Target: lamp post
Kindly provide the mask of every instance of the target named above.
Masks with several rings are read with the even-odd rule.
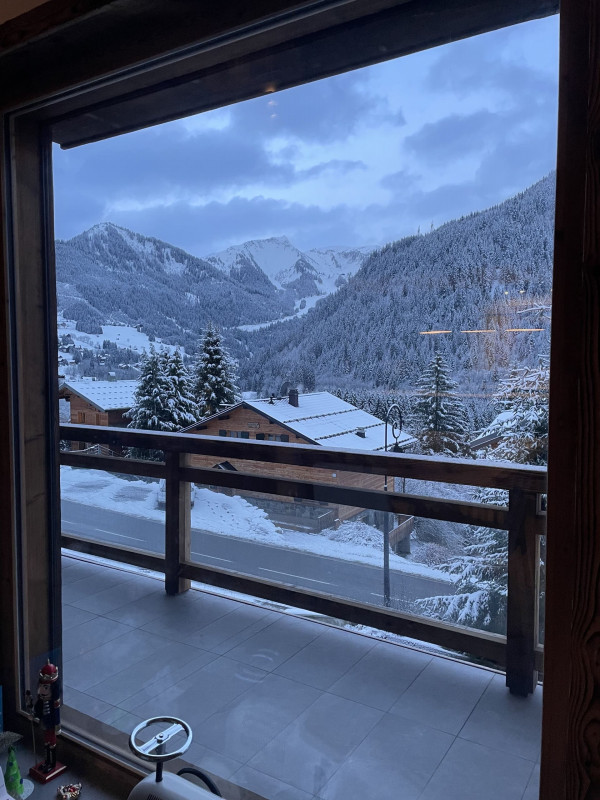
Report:
[[[391,423],[392,434],[395,440],[391,450],[394,452],[400,452],[400,447],[398,442],[402,428],[403,421],[401,410],[398,404],[394,403],[388,408],[385,418],[384,451],[387,452],[388,446],[388,425]],[[384,605],[390,607],[390,585],[389,552],[390,512],[385,511],[383,525],[383,568],[384,572],[383,583],[383,589]],[[384,475],[384,491],[388,492],[388,476]]]

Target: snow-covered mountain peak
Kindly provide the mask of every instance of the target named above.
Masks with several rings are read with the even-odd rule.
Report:
[[[233,271],[252,266],[261,270],[277,289],[293,289],[298,300],[306,297],[327,294],[334,290],[339,283],[340,275],[346,278],[355,273],[364,261],[371,248],[331,248],[302,251],[293,244],[286,235],[258,240],[252,240],[209,256],[206,260],[228,274]]]

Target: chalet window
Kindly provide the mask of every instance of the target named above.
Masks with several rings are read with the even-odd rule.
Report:
[[[255,438],[257,439],[255,440],[265,440],[265,434],[263,433],[257,433]]]
[[[222,429],[220,429],[219,432],[219,436],[224,437],[225,437],[228,435],[226,430]]]

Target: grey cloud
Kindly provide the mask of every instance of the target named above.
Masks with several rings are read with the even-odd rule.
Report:
[[[259,135],[263,137],[287,136],[309,141],[330,142],[346,139],[359,125],[378,123],[385,120],[403,124],[403,117],[390,113],[386,98],[369,93],[364,74],[359,71],[341,75],[263,96],[231,108],[233,123],[248,135]]]
[[[241,243],[247,240],[286,235],[300,247],[308,247],[342,244],[363,244],[357,238],[354,210],[344,206],[325,211],[316,206],[285,202],[263,197],[249,198],[235,198],[227,203],[212,202],[202,207],[192,207],[184,203],[176,203],[166,208],[145,210],[141,213],[130,211],[111,214],[111,221],[141,233],[153,236],[175,244],[196,255],[204,256],[235,243]]]
[[[497,135],[500,122],[500,116],[484,109],[468,115],[453,114],[432,123],[425,124],[419,131],[405,138],[404,142],[408,149],[430,163],[440,163],[460,157],[477,153],[489,146],[490,138],[495,139]]]
[[[365,170],[368,168],[364,162],[357,160],[353,160],[331,159],[331,160],[318,164],[304,170],[298,170],[295,175],[299,179],[304,179],[319,176],[327,172],[341,172],[346,174],[351,171],[356,169]]]

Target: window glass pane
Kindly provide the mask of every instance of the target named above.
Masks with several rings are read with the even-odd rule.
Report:
[[[287,680],[314,703],[343,676],[324,686],[292,663],[319,635],[291,609],[274,604],[284,587],[313,610],[311,597],[339,600],[394,621],[413,614],[424,641],[438,641],[441,621],[465,657],[479,658],[492,637],[475,636],[472,629],[507,635],[510,502],[519,517],[512,532],[527,530],[526,548],[538,548],[544,517],[536,498],[543,490],[547,443],[556,135],[557,22],[548,18],[259,98],[56,156],[57,267],[62,418],[96,425],[185,434],[193,445],[163,468],[160,448],[128,451],[114,434],[101,444],[81,443],[82,456],[141,458],[159,465],[152,479],[110,471],[63,467],[63,509],[85,504],[77,549],[91,559],[102,540],[132,549],[122,588],[95,592],[93,581],[66,589],[66,603],[96,616],[72,624],[107,634],[108,640],[93,639],[89,657],[72,649],[64,672],[74,710],[101,701],[96,719],[122,732],[157,709],[192,716],[201,733],[192,760],[250,782],[240,765],[268,768],[258,727],[243,743],[236,738],[235,698]],[[186,543],[175,549],[179,575],[201,576],[208,584],[168,598],[157,575],[141,573],[148,552],[164,554],[165,478],[179,468],[205,470],[186,502],[171,504]],[[531,624],[517,635],[532,645],[543,640],[544,545],[541,541],[538,585],[521,587]],[[284,790],[334,798],[323,781],[309,786],[276,768]],[[288,442],[322,449],[284,464]],[[291,720],[267,711],[269,739],[278,736]],[[110,652],[113,637],[124,656],[105,673],[99,655]],[[392,452],[389,473],[372,457]],[[252,460],[253,439],[261,442],[263,463]],[[536,479],[517,472],[523,466],[538,468]],[[102,591],[117,605],[102,610]],[[221,436],[212,450],[200,439]]]

